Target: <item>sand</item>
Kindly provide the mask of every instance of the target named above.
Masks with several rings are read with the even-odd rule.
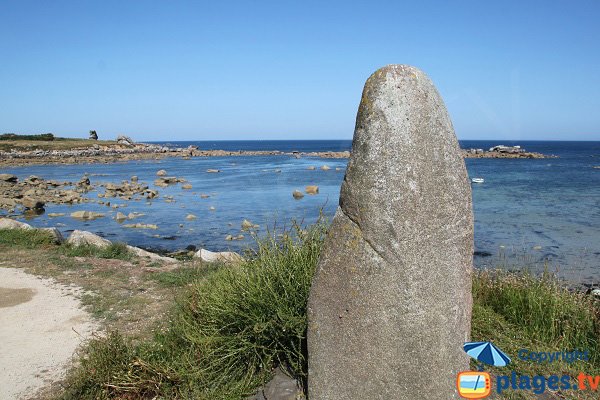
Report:
[[[0,268],[0,399],[26,399],[40,389],[50,383],[61,379],[64,375],[64,371],[78,346],[89,337],[98,328],[88,313],[83,310],[77,296],[81,294],[78,288],[60,285],[51,280],[30,275],[18,269]]]

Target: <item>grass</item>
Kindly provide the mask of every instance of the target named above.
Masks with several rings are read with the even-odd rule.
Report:
[[[133,259],[134,255],[127,249],[127,245],[123,243],[113,243],[109,246],[104,248],[89,245],[73,246],[69,244],[56,245],[54,237],[48,232],[38,229],[31,229],[27,230],[21,229],[0,229],[0,246],[18,247],[22,248],[33,249],[42,247],[47,249],[54,250],[58,253],[70,257],[90,257],[110,259],[116,259],[128,261]]]
[[[236,266],[188,267],[151,272],[140,280],[142,286],[153,283],[164,289],[177,290],[180,296],[174,308],[163,320],[157,332],[135,341],[116,331],[91,341],[79,364],[70,371],[60,399],[143,399],[156,398],[241,399],[254,392],[255,388],[269,379],[274,366],[282,365],[302,382],[306,376],[306,307],[310,285],[326,230],[325,226],[318,225],[305,231],[298,229],[279,240],[268,238],[261,241],[255,254],[244,263]],[[525,375],[570,375],[574,377],[581,371],[591,375],[600,375],[600,317],[598,305],[590,297],[574,292],[550,274],[535,275],[483,270],[473,276],[473,296],[472,340],[493,342],[510,356],[513,362],[505,369],[485,368],[494,375],[506,375],[512,371]],[[589,350],[591,358],[588,362],[542,364],[519,360],[517,355],[520,348],[535,351]],[[86,299],[102,317],[110,319],[117,301],[103,302],[103,296]],[[31,239],[27,231],[27,242],[17,233],[0,231],[0,249],[5,243],[29,246]],[[118,269],[98,273],[97,279],[114,280],[115,288],[123,290]],[[537,398],[531,391],[506,391],[498,398],[511,399]],[[151,301],[132,297],[120,300],[116,311],[132,307],[129,302]],[[569,393],[567,398],[593,399],[597,392]],[[45,236],[34,236],[34,243],[50,246]],[[122,252],[122,247],[109,251],[113,256]],[[64,254],[78,255],[65,247]],[[139,303],[138,307],[143,310],[149,303]],[[93,251],[89,256],[98,257]]]
[[[117,259],[127,261],[131,260],[136,257],[127,249],[127,244],[118,242],[116,243],[112,243],[108,246],[103,248],[90,245],[86,245],[74,246],[66,244],[62,245],[60,249],[61,253],[70,257],[90,257],[110,259]]]
[[[481,271],[476,274],[473,283],[473,295],[474,303],[472,325],[472,340],[477,341],[491,341],[512,357],[512,362],[505,368],[485,367],[494,375],[510,375],[514,370],[518,375],[570,375],[573,379],[582,371],[589,375],[600,375],[600,312],[597,302],[589,296],[571,291],[564,283],[547,273],[535,276],[527,272],[511,273],[500,271]],[[590,361],[539,363],[519,359],[518,354],[521,349],[538,352],[554,352],[558,351],[589,350]],[[531,391],[509,391],[503,393],[502,398],[519,399],[537,398]],[[575,395],[571,392],[567,396],[572,399],[597,399],[597,392],[581,392]],[[471,366],[476,369],[476,363],[472,361]]]
[[[25,139],[11,140],[0,140],[0,151],[10,151],[14,149],[16,151],[44,150],[69,150],[79,148],[88,148],[95,145],[106,146],[112,146],[117,144],[117,141],[96,140],[69,138],[54,138],[54,140],[29,140]]]
[[[8,246],[18,246],[24,248],[30,249],[42,247],[54,247],[55,238],[49,233],[42,230],[33,229],[29,230],[15,229],[0,229],[0,244]]]
[[[134,345],[117,333],[93,341],[80,366],[71,371],[62,399],[155,398],[239,399],[252,394],[256,387],[270,378],[272,369],[281,364],[299,378],[306,377],[306,308],[309,289],[325,231],[323,224],[304,231],[299,229],[279,241],[267,239],[260,241],[254,257],[239,266],[224,266],[199,275],[179,300],[164,329],[147,342]],[[155,277],[162,282],[179,282],[177,275],[164,273]],[[113,358],[111,354],[116,351],[120,353]]]

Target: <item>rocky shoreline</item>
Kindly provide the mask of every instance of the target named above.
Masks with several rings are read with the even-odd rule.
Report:
[[[179,157],[183,159],[189,159],[193,157],[223,157],[246,156],[286,156],[298,158],[309,157],[338,159],[350,157],[350,151],[298,152],[285,152],[276,150],[252,151],[202,150],[193,145],[186,148],[173,148],[155,144],[133,143],[119,143],[115,145],[97,145],[66,150],[44,150],[43,149],[0,151],[0,167],[4,167],[49,164],[72,164],[125,162],[135,160],[154,160],[169,157]],[[497,146],[486,151],[482,149],[462,149],[462,155],[466,158],[550,158],[555,156],[526,151],[519,147]]]

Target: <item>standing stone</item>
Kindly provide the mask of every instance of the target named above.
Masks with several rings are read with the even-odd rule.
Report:
[[[351,156],[341,190],[339,205],[323,248],[311,290],[308,307],[309,396],[311,400],[372,400],[459,399],[455,386],[457,373],[468,369],[468,359],[461,346],[469,339],[472,302],[471,283],[473,244],[473,225],[471,191],[459,146],[443,101],[431,81],[422,71],[410,66],[390,65],[375,72],[366,82],[358,112]]]

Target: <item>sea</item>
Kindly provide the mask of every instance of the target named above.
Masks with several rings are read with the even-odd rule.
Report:
[[[241,222],[246,219],[259,226],[258,235],[282,231],[290,227],[293,221],[303,224],[312,224],[321,216],[331,219],[336,209],[347,160],[281,156],[237,156],[183,159],[172,158],[104,164],[49,165],[3,168],[2,172],[16,174],[21,180],[33,174],[46,179],[77,181],[86,173],[93,183],[109,182],[118,183],[135,175],[152,186],[157,170],[165,169],[169,175],[185,178],[194,188],[185,191],[178,185],[158,189],[160,196],[152,201],[125,201],[112,198],[110,203],[120,205],[118,210],[94,203],[71,205],[47,205],[45,214],[29,218],[27,222],[37,227],[57,226],[65,235],[75,229],[89,230],[114,241],[121,241],[151,250],[174,251],[192,246],[217,251],[229,250],[240,251],[255,246],[257,240],[246,232],[241,232]],[[558,157],[541,159],[465,159],[469,177],[484,177],[484,183],[472,185],[475,226],[475,246],[474,263],[477,268],[527,269],[535,273],[548,270],[571,282],[591,284],[600,282],[600,167],[600,147],[600,142],[534,141],[496,141],[460,141],[461,147],[487,149],[496,145],[519,145],[527,150]],[[305,140],[301,141],[207,141],[159,142],[170,147],[197,146],[201,149],[246,150],[270,150],[310,152],[351,150],[351,140]],[[129,229],[113,219],[117,211],[143,213],[136,222],[158,225],[156,230]],[[106,217],[86,222],[71,218],[68,214],[79,209],[106,213]],[[291,195],[294,190],[303,191],[305,185],[319,185],[319,194],[297,200]],[[244,234],[244,240],[225,241],[228,235],[236,236]],[[49,218],[48,213],[66,213],[63,217]],[[221,173],[206,173],[206,169],[219,169]],[[195,220],[185,219],[189,213],[197,216]],[[95,199],[98,192],[90,192],[88,196]],[[331,169],[324,171],[319,168],[327,164]]]

